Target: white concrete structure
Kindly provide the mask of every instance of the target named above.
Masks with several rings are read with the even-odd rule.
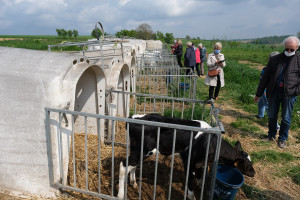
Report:
[[[88,54],[84,56],[77,54],[59,53],[12,48],[0,47],[0,128],[0,188],[30,195],[52,196],[58,191],[51,185],[59,180],[59,153],[57,149],[58,142],[59,116],[51,116],[51,136],[47,135],[45,127],[46,107],[71,110],[90,113],[116,115],[127,117],[129,113],[129,97],[112,95],[106,100],[105,90],[109,89],[125,91],[130,91],[130,87],[135,81],[130,79],[130,73],[135,74],[136,56],[144,54],[147,44],[144,40],[129,40],[124,46],[123,54],[116,56],[107,56],[102,60],[89,60],[88,56],[94,56]],[[67,144],[63,150],[63,166],[64,182],[66,182],[69,158],[71,126],[71,116],[67,116],[67,120],[61,117],[62,121],[61,127],[62,143]],[[84,119],[74,116],[76,133],[85,132]],[[97,125],[96,120],[89,120],[87,133],[97,133]],[[100,131],[102,142],[104,137],[104,121],[100,120]],[[49,155],[49,147],[52,147],[52,155]],[[120,53],[118,44],[115,49]],[[111,53],[114,51],[106,51]]]
[[[45,129],[45,107],[66,108],[79,111],[104,114],[105,102],[105,78],[103,70],[98,65],[90,65],[86,58],[63,53],[56,53],[30,50],[0,47],[0,83],[1,87],[0,98],[0,108],[1,112],[0,119],[0,188],[2,188],[27,194],[50,196],[57,192],[50,185],[50,180],[49,171],[53,172],[54,177],[54,182],[58,180],[58,152],[56,152],[57,138],[56,134],[51,135],[53,154],[53,168],[49,164],[49,156],[47,150],[47,137]],[[70,117],[68,118],[69,126],[63,121],[62,126],[63,142],[66,142],[70,133]],[[51,123],[52,133],[56,133],[58,122],[58,115]],[[79,119],[74,122],[79,131],[83,128]],[[68,156],[65,152],[64,158],[67,162],[64,165],[64,169],[67,169]],[[66,176],[67,170],[64,171]],[[88,122],[92,124],[96,122]]]

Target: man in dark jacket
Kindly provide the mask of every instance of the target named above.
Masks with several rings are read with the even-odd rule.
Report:
[[[292,112],[294,104],[296,101],[297,97],[300,93],[300,54],[296,51],[298,47],[299,41],[298,37],[292,36],[286,38],[283,42],[285,48],[284,52],[275,56],[270,59],[266,68],[263,76],[259,83],[254,101],[258,102],[264,91],[266,88],[266,96],[268,100],[269,106],[268,126],[269,126],[268,136],[268,140],[274,140],[277,133],[277,121],[279,109],[281,103],[282,112],[281,114],[282,118],[280,126],[278,141],[278,146],[281,148],[285,148],[291,122]]]
[[[186,74],[187,76],[190,72],[192,68],[192,72],[193,71],[196,64],[196,58],[194,48],[192,45],[192,42],[187,42],[187,46],[185,55],[184,56],[185,66],[189,69],[187,69]]]

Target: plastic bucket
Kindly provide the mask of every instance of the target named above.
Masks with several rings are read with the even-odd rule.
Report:
[[[235,168],[225,165],[219,165],[217,171],[214,193],[214,199],[217,200],[233,200],[237,192],[242,185],[244,181],[244,178],[241,172]]]
[[[183,90],[188,90],[189,88],[189,83],[180,83],[180,89]]]

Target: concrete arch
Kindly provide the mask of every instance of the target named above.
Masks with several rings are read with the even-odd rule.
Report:
[[[132,92],[136,92],[136,76],[134,76],[136,73],[136,61],[135,56],[127,56],[124,58],[124,62],[129,66],[130,72],[130,82],[131,90]]]
[[[90,65],[85,62],[81,62],[76,64],[70,69],[65,78],[63,82],[62,93],[71,96],[70,102],[66,102],[66,104],[69,103],[70,109],[75,111],[91,113],[105,115],[105,99],[106,79],[105,74],[101,67],[97,65]],[[84,132],[84,123],[81,119],[77,119],[75,116],[75,127],[78,132]],[[88,122],[89,126],[88,132],[90,133],[97,134],[97,127],[96,122]],[[100,129],[101,136],[103,139],[103,129],[104,128]]]
[[[109,76],[110,78],[107,84],[107,88],[113,90],[129,92],[130,90],[130,72],[128,64],[124,63],[115,63],[110,70]],[[117,95],[116,93],[109,95],[109,99],[107,102],[108,110],[108,114],[112,116],[117,116],[115,115],[126,117],[129,115],[129,95],[126,99],[126,95],[122,94]]]

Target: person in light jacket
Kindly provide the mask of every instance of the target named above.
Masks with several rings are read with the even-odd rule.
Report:
[[[208,55],[207,62],[208,71],[216,69],[219,71],[218,75],[213,77],[208,76],[208,72],[207,74],[204,83],[209,86],[209,99],[215,98],[213,99],[217,100],[219,99],[218,97],[220,89],[220,87],[224,87],[225,83],[224,78],[224,73],[223,69],[226,65],[225,59],[224,55],[220,53],[222,48],[222,44],[219,42],[218,42],[214,44],[213,49],[214,47],[214,52]]]

